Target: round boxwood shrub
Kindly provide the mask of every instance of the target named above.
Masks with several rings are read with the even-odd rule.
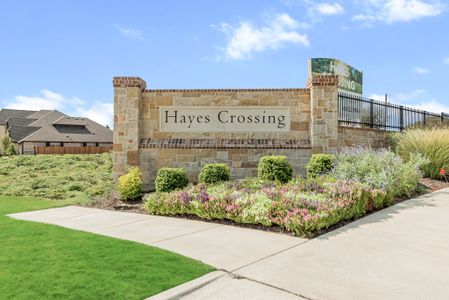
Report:
[[[288,161],[285,156],[266,156],[259,159],[258,170],[258,178],[262,180],[277,181],[282,182],[280,183],[285,183],[291,180],[293,171],[292,167]]]
[[[334,156],[331,154],[312,154],[311,158],[306,167],[307,169],[307,174],[308,178],[315,178],[319,176],[327,173],[333,168],[334,160]]]
[[[185,170],[181,168],[162,168],[158,170],[158,172],[155,181],[155,187],[157,192],[170,192],[177,189],[182,189],[188,185],[188,179],[186,175]]]
[[[228,166],[226,164],[222,163],[216,163],[212,164],[208,164],[203,167],[200,173],[198,178],[199,182],[201,182],[209,184],[214,184],[219,182],[228,181],[230,178],[230,170]]]
[[[142,189],[143,184],[141,176],[142,175],[140,169],[136,167],[133,167],[125,174],[119,177],[118,182],[118,187],[120,195],[122,200],[133,200],[137,198],[141,195]]]

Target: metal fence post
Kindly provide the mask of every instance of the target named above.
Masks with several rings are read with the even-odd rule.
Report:
[[[425,127],[426,125],[426,111],[424,111],[423,114],[423,123]]]
[[[404,108],[401,104],[400,109],[400,130],[401,132],[404,128]]]
[[[370,102],[370,128],[374,128],[374,113],[373,108],[374,100],[371,99]]]

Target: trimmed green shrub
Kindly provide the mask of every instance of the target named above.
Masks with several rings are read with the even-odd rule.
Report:
[[[188,179],[186,175],[185,170],[181,168],[162,168],[158,170],[158,172],[155,181],[155,187],[157,192],[170,192],[177,189],[182,189],[188,185]]]
[[[127,173],[119,177],[118,182],[118,186],[120,195],[122,200],[133,200],[137,198],[141,195],[142,189],[143,184],[141,176],[142,175],[139,168],[135,167],[130,169]]]
[[[326,174],[330,172],[333,166],[334,160],[334,156],[331,154],[313,154],[311,158],[306,167],[307,169],[307,176],[310,178],[315,178],[321,175],[322,175]]]
[[[200,173],[198,178],[199,182],[201,182],[209,184],[214,184],[219,182],[228,181],[229,181],[230,177],[230,170],[228,166],[226,164],[222,163],[215,163],[213,164],[208,164],[203,167]]]
[[[437,179],[441,179],[440,170],[443,169],[447,172],[449,171],[449,128],[442,127],[444,128],[432,127],[434,128],[411,129],[398,133],[392,135],[393,144],[395,145],[395,150],[404,160],[408,161],[412,155],[417,153],[420,154],[430,161],[421,167],[426,177]]]
[[[282,183],[286,183],[292,179],[292,174],[293,172],[292,167],[287,160],[285,156],[266,156],[259,159],[258,170],[258,178],[262,180],[274,181],[278,181]]]

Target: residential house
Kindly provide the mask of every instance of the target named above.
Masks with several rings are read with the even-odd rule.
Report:
[[[87,118],[81,117],[72,117],[56,110],[44,110],[36,111],[5,109],[0,110],[0,140],[9,135],[19,154],[35,154],[35,146],[85,147],[89,146],[112,147],[113,138],[113,134],[112,130],[93,121]]]

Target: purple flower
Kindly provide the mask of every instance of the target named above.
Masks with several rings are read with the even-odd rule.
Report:
[[[185,191],[181,191],[180,193],[179,191],[179,197],[180,197],[182,202],[184,205],[188,205],[190,203],[191,199],[190,195]]]
[[[206,191],[202,189],[200,189],[199,193],[199,197],[202,203],[204,203],[208,202],[210,198]]]

